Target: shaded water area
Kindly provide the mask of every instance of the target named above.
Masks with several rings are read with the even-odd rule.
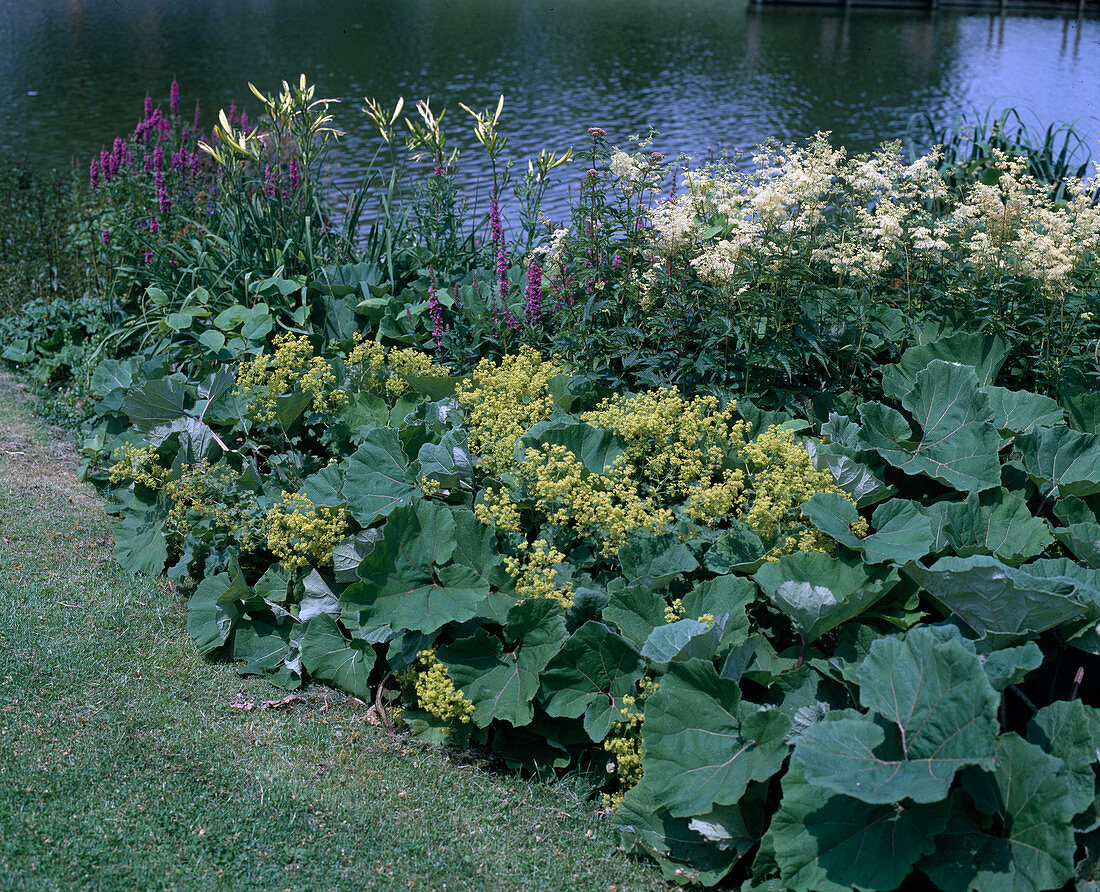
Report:
[[[42,166],[85,165],[92,150],[134,127],[146,91],[166,106],[171,79],[179,78],[185,107],[199,100],[208,126],[221,105],[248,100],[247,80],[269,91],[303,71],[323,95],[342,99],[337,122],[346,132],[329,172],[344,186],[360,177],[373,148],[372,132],[359,108],[365,95],[390,104],[400,95],[451,107],[446,119],[467,170],[484,171],[459,102],[485,108],[507,94],[503,123],[513,155],[522,161],[537,151],[581,144],[586,127],[603,126],[615,143],[654,127],[661,132],[653,147],[667,154],[750,147],[767,138],[800,139],[825,129],[850,150],[869,150],[884,140],[906,136],[912,116],[925,113],[940,126],[962,114],[1013,105],[1036,127],[1072,120],[1094,149],[1100,136],[1100,19],[804,7],[762,9],[738,0],[325,0],[0,0],[0,153],[28,157]],[[550,199],[555,210],[564,205],[564,184]],[[568,172],[558,182],[576,181]]]

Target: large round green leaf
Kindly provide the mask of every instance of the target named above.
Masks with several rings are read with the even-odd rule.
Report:
[[[368,432],[358,450],[348,458],[343,493],[349,512],[361,526],[369,526],[379,518],[387,516],[397,508],[411,503],[419,491],[411,472],[396,429],[389,427],[374,427]]]
[[[1024,499],[1004,488],[999,488],[978,494],[972,492],[965,501],[945,504],[943,533],[950,545],[961,558],[980,553],[994,555],[1009,564],[1017,565],[1030,558],[1038,555],[1053,541],[1047,521],[1033,516]]]
[[[1056,701],[1040,709],[1028,724],[1027,735],[1029,742],[1039,745],[1048,753],[1064,761],[1066,787],[1070,794],[1074,814],[1079,814],[1093,805],[1097,797],[1097,779],[1094,767],[1098,759],[1097,752],[1100,747],[1100,710],[1086,705],[1079,700]]]
[[[394,509],[387,522],[383,538],[361,564],[358,571],[362,581],[352,585],[343,594],[341,602],[345,612],[359,611],[359,625],[387,623],[394,628],[431,633],[449,622],[460,622],[475,617],[480,603],[489,595],[489,586],[473,568],[449,562],[456,549],[455,522],[449,509],[433,502],[417,501],[412,505]]]
[[[593,740],[600,741],[606,736],[612,722],[620,719],[623,694],[634,693],[636,684],[643,674],[645,665],[638,652],[631,643],[602,623],[589,621],[576,630],[542,673],[540,698],[548,714],[552,716],[574,718],[584,715],[584,728]]]
[[[188,603],[187,618],[187,631],[202,654],[206,654],[224,645],[241,613],[241,601],[252,593],[241,577],[232,578],[227,572],[207,577],[200,582]]]
[[[904,571],[935,598],[947,612],[958,617],[980,636],[989,634],[1016,637],[1038,633],[1085,614],[1086,608],[1077,598],[1077,585],[1068,578],[1050,575],[1046,569],[1030,565],[1014,568],[991,556],[975,555],[967,558],[945,557],[926,569],[918,564],[909,565]]]
[[[878,403],[867,403],[858,408],[863,425],[860,436],[863,447],[874,449],[889,463],[911,475],[924,474],[961,491],[977,492],[1000,485],[1000,465],[997,457],[1001,442],[987,397],[981,391],[973,368],[936,359],[916,375],[914,387],[900,400],[919,425],[920,433],[915,437],[903,416],[895,410]]]
[[[967,365],[975,369],[976,379],[984,385],[992,382],[1008,354],[1008,346],[1002,337],[960,331],[940,338],[929,344],[917,345],[906,350],[898,363],[887,367],[883,370],[883,388],[886,393],[898,399],[903,398],[914,388],[918,374],[934,360],[940,360]]]
[[[1100,438],[1093,434],[1077,432],[1063,426],[1049,428],[1037,428],[1017,438],[1016,442],[1025,471],[1040,488],[1044,496],[1060,498],[1072,495],[1080,497],[1100,491]]]
[[[305,670],[315,677],[369,702],[372,695],[369,679],[375,662],[375,652],[369,644],[346,639],[333,618],[324,612],[316,615],[307,623],[301,641],[302,660]]]
[[[899,565],[922,558],[934,547],[935,539],[931,522],[916,503],[895,499],[878,506],[873,516],[873,533],[861,539],[854,534],[850,528],[859,518],[856,508],[848,498],[836,493],[819,493],[803,504],[801,510],[814,526],[848,548],[862,553],[866,562],[871,564],[887,562]]]
[[[895,803],[872,804],[808,783],[803,767],[795,761],[784,777],[782,805],[772,820],[771,832],[784,889],[794,892],[847,892],[852,889],[891,891],[899,887],[920,857],[933,850],[933,837],[945,828],[949,813],[947,802],[899,807]]]
[[[1041,749],[1010,733],[999,739],[992,773],[976,772],[966,774],[964,788],[980,812],[956,802],[947,828],[935,839],[935,850],[917,866],[944,892],[1036,892],[1059,889],[1072,877],[1076,845],[1071,821],[1074,807],[1061,760],[1043,753]]]
[[[612,817],[612,826],[617,830],[624,849],[643,853],[656,860],[665,878],[679,884],[692,883],[708,887],[722,880],[734,865],[744,849],[736,844],[718,845],[693,826],[695,822],[683,817],[674,817],[659,807],[647,780],[643,780],[628,792]]]
[[[783,556],[776,562],[765,563],[755,574],[755,578],[772,604],[792,619],[809,643],[842,623],[854,618],[875,604],[900,580],[894,569],[870,566],[861,561],[836,558],[817,552],[798,552]]]
[[[437,655],[452,679],[475,708],[473,719],[478,726],[485,727],[494,719],[504,720],[516,727],[528,725],[534,713],[532,701],[539,688],[539,675],[567,638],[563,608],[548,599],[534,599],[516,604],[510,611],[503,632],[503,641],[483,628],[471,636],[439,648]]]
[[[789,719],[776,710],[759,708],[752,704],[741,705],[739,683],[720,677],[711,662],[699,660],[671,664],[656,693],[646,701],[643,727],[643,770],[658,805],[676,816],[694,816],[709,813],[715,805],[736,804],[751,781],[765,781],[780,769],[788,750],[784,737],[790,726]]]
[[[656,860],[665,878],[680,884],[687,882],[712,887],[728,874],[742,852],[742,848],[736,844],[720,845],[709,839],[687,818],[671,816],[666,810],[660,809],[645,778],[641,783],[629,790],[611,819],[612,827],[617,830],[624,850],[645,853]]]
[[[809,783],[870,803],[892,803],[908,799],[925,804],[945,799],[957,769],[967,765],[991,767],[996,735],[998,698],[972,649],[965,645],[956,629],[920,626],[902,638],[877,639],[858,669],[861,702],[870,712],[865,716],[851,710],[835,712],[806,730],[796,744],[793,757],[804,765]]]

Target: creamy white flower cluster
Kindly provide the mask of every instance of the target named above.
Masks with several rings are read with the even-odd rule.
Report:
[[[992,159],[999,176],[995,185],[975,183],[949,213],[934,214],[948,193],[938,166],[943,151],[938,148],[909,164],[903,161],[899,143],[888,144],[872,155],[852,157],[829,143],[828,134],[820,133],[805,147],[767,145],[754,154],[752,170],[713,166],[683,173],[684,191],[660,203],[651,213],[654,259],[686,261],[702,281],[736,294],[744,290],[759,271],[775,269],[780,261],[799,257],[844,278],[869,279],[897,263],[909,268],[955,262],[992,275],[1023,277],[1048,294],[1067,288],[1074,271],[1100,248],[1100,209],[1089,201],[1096,182],[1067,183],[1068,202],[1054,203],[1045,187],[1026,173],[1026,162],[1000,154]]]

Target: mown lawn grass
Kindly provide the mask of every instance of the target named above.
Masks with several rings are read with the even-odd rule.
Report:
[[[655,867],[613,852],[611,835],[593,809],[583,778],[528,780],[500,772],[467,757],[383,733],[341,695],[313,685],[287,710],[258,708],[283,694],[262,680],[240,678],[226,660],[199,658],[184,629],[185,596],[161,581],[124,574],[111,561],[110,528],[100,497],[76,478],[76,456],[60,436],[33,420],[26,395],[10,377],[0,375],[0,884],[10,889],[597,889],[640,890],[665,888]]]

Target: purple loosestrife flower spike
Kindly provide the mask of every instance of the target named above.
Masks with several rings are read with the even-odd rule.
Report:
[[[537,259],[532,259],[528,268],[525,296],[524,318],[529,326],[538,326],[542,317],[542,300],[543,296],[542,283],[542,269]]]
[[[153,259],[153,251],[147,250],[144,254],[144,263],[152,263]]]
[[[242,110],[240,117],[240,128],[245,131],[249,130],[249,121],[248,116],[246,111]]]
[[[174,117],[179,117],[179,85],[177,80],[174,77],[170,87],[170,114]]]
[[[201,124],[201,110],[199,101],[196,100],[193,125],[193,129],[197,134],[200,130]]]
[[[159,230],[159,222],[157,218],[154,217],[149,219],[148,223],[148,227],[150,234],[156,234]]]
[[[90,188],[94,191],[98,189],[100,173],[100,164],[99,159],[93,158],[90,164],[89,179]]]
[[[123,166],[132,162],[133,157],[127,144],[120,137],[116,137],[113,144],[112,153],[112,166],[116,173]]]
[[[153,166],[156,171],[164,171],[164,152],[162,146],[158,145],[155,149],[153,155]]]
[[[108,228],[103,228],[101,234],[101,238],[102,244],[107,245],[110,240],[110,232]]]
[[[506,306],[506,297],[508,290],[508,282],[507,273],[508,269],[507,254],[505,249],[503,229],[499,204],[495,189],[490,198],[490,225],[492,242],[496,250],[496,267],[498,295],[502,305]]]
[[[430,268],[429,303],[429,315],[432,325],[432,336],[436,343],[440,344],[444,331],[444,322],[442,312],[442,306],[439,301],[437,295],[437,286],[434,268]]]
[[[301,182],[300,171],[297,158],[292,156],[289,163],[289,175],[290,187],[292,191],[297,191]]]
[[[501,302],[505,304],[509,287],[508,278],[508,256],[502,244],[497,255],[496,269],[498,282],[498,289]]]
[[[159,207],[162,212],[166,214],[171,213],[171,203],[164,182],[164,173],[158,169],[155,173],[155,181],[156,195]]]
[[[152,116],[153,110],[153,102],[151,96],[146,95],[144,102],[144,119],[147,120]]]
[[[265,164],[265,171],[264,193],[269,198],[274,198],[277,192],[276,181],[276,174],[275,170],[271,164]]]
[[[495,189],[490,198],[490,217],[491,239],[495,247],[499,247],[503,239],[503,229],[502,225],[499,205]]]
[[[238,125],[237,111],[235,101],[231,102],[229,113],[227,116],[227,121],[231,127],[237,127]]]

